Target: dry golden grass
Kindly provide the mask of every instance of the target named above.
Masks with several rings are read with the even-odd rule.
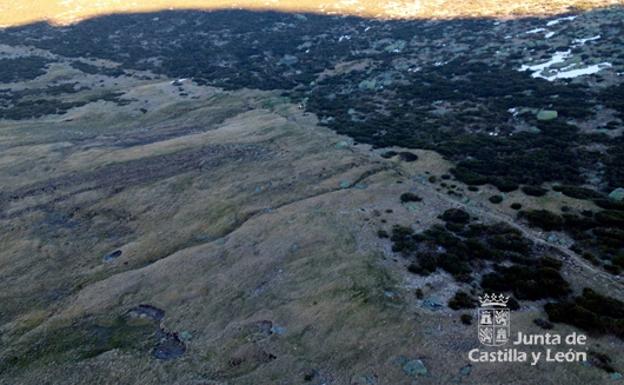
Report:
[[[471,17],[500,17],[538,15],[548,15],[567,12],[574,8],[587,9],[622,4],[622,0],[552,0],[548,1],[536,0],[514,1],[484,0],[384,0],[380,1],[366,0],[332,1],[324,0],[240,0],[231,2],[220,0],[138,0],[134,1],[110,0],[89,1],[85,0],[25,0],[21,1],[6,1],[0,5],[0,26],[15,26],[45,20],[55,24],[70,24],[86,18],[115,13],[151,12],[165,10],[193,9],[198,10],[238,9],[257,10],[274,10],[286,12],[301,12],[357,15],[365,17],[392,18],[448,18]]]

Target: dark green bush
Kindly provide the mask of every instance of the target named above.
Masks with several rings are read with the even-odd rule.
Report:
[[[585,288],[581,296],[576,297],[571,301],[556,303],[550,303],[545,305],[545,309],[549,317],[549,321],[565,323],[575,326],[587,331],[603,334],[613,334],[624,340],[624,302],[618,300],[614,298],[602,295],[589,288]]]
[[[422,201],[422,198],[415,194],[410,192],[405,192],[407,193],[403,193],[400,197],[400,199],[402,203],[413,202],[418,202]]]
[[[475,308],[477,305],[477,300],[464,291],[457,291],[454,296],[449,300],[448,304],[449,308],[454,310],[467,309]]]
[[[503,201],[503,197],[499,195],[494,195],[490,197],[489,196],[489,201],[494,204],[499,204]]]
[[[518,215],[520,218],[524,218],[528,221],[530,226],[540,228],[546,231],[553,231],[562,230],[564,222],[562,218],[556,214],[546,210],[530,210],[528,211],[520,211]]]
[[[440,217],[443,221],[455,223],[466,224],[470,221],[470,216],[467,212],[462,209],[451,208],[445,211]]]
[[[603,195],[593,190],[586,188],[574,186],[566,185],[553,186],[553,190],[560,192],[565,195],[573,198],[585,200],[598,199],[603,197]]]
[[[406,162],[413,162],[419,159],[417,155],[410,152],[403,151],[398,153],[400,159]]]
[[[389,159],[397,155],[398,153],[395,151],[387,151],[381,154],[381,156],[382,158]]]
[[[548,190],[538,186],[534,186],[526,185],[528,186],[523,186],[521,189],[526,195],[538,197],[545,195],[548,191]]]
[[[522,300],[535,300],[547,298],[561,298],[566,296],[570,290],[569,285],[562,277],[557,269],[543,265],[533,266],[522,266],[517,265],[508,267],[498,267],[495,272],[486,274],[482,278],[481,285],[484,290],[498,292],[513,292],[514,296]]]

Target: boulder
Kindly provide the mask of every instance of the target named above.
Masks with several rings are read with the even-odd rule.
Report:
[[[537,114],[537,119],[541,121],[548,121],[556,119],[558,116],[558,112],[554,110],[540,110]]]
[[[621,188],[617,188],[611,192],[608,196],[611,199],[617,201],[624,202],[624,188],[620,187]]]
[[[419,358],[415,360],[410,360],[403,365],[403,370],[408,376],[413,377],[427,375],[428,371],[424,364]]]

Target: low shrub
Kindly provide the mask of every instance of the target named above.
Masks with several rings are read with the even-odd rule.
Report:
[[[549,321],[569,324],[590,332],[594,332],[602,334],[613,334],[624,340],[624,302],[618,300],[614,298],[602,295],[589,288],[585,288],[581,295],[572,300],[558,303],[549,303],[545,305],[545,310],[549,317]]]
[[[522,192],[529,196],[540,197],[540,196],[544,196],[548,191],[548,190],[538,186],[534,186],[528,185],[527,186],[523,186],[521,189]]]
[[[449,300],[448,304],[449,308],[454,310],[467,309],[475,308],[477,306],[477,302],[475,298],[463,291],[457,291],[454,296],[454,297]]]
[[[530,226],[540,228],[546,231],[553,231],[562,230],[564,222],[561,217],[547,210],[530,210],[528,211],[521,211],[518,213],[519,218],[524,218],[528,221]]]
[[[407,193],[403,193],[400,197],[401,202],[403,203],[414,202],[418,202],[422,201],[422,198],[415,194],[410,192],[405,192]]]
[[[499,204],[503,201],[503,197],[499,195],[494,195],[490,197],[489,196],[489,201],[494,204]]]
[[[443,221],[448,222],[466,224],[470,221],[470,216],[467,212],[462,209],[451,208],[445,211],[440,217]]]

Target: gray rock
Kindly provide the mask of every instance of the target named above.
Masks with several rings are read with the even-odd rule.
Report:
[[[461,376],[467,376],[471,374],[472,366],[473,365],[469,364],[461,368],[459,372]]]
[[[424,364],[419,358],[415,360],[410,360],[404,364],[402,368],[405,373],[409,376],[414,377],[427,375],[428,371]]]
[[[624,188],[620,187],[612,191],[608,196],[611,199],[617,201],[624,201]]]
[[[273,325],[271,329],[271,332],[278,335],[282,335],[286,333],[286,328],[281,326],[275,325]]]
[[[558,116],[558,112],[554,110],[542,110],[537,113],[537,119],[541,121],[547,121],[556,119]]]
[[[179,333],[179,337],[181,341],[186,342],[190,341],[192,339],[192,335],[190,332],[186,331],[183,331]]]
[[[436,298],[430,297],[423,300],[422,307],[434,311],[436,311],[442,308],[443,308],[443,304],[440,303]]]
[[[350,385],[377,385],[377,377],[374,375],[368,374],[366,375],[362,375],[359,374],[355,375],[351,378]]]
[[[295,56],[293,55],[287,54],[282,57],[278,64],[282,65],[286,65],[290,66],[295,64],[298,63],[299,59]]]

